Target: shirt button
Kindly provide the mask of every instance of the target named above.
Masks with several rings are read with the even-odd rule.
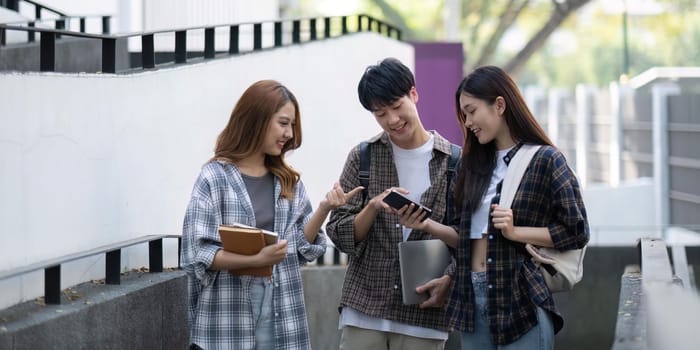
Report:
[[[491,289],[493,288],[493,285],[488,285],[488,288]]]
[[[487,261],[489,263],[493,262],[492,261],[492,258],[488,258]]]
[[[393,287],[394,289],[398,289],[398,285],[394,285]]]
[[[493,235],[489,235],[489,239],[493,239]]]
[[[279,315],[280,314],[276,312],[275,315],[275,317],[278,317]]]
[[[275,287],[279,287],[279,284],[277,283],[274,284]]]
[[[396,224],[395,227],[398,228],[402,226],[400,224]]]

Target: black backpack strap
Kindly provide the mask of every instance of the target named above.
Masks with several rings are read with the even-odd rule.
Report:
[[[360,185],[364,187],[363,194],[363,202],[365,202],[368,192],[369,183],[370,167],[370,163],[371,157],[369,143],[365,141],[360,143],[359,154],[359,158],[360,164],[358,176],[359,176]]]
[[[457,168],[461,158],[461,148],[456,145],[451,143],[451,154],[448,162],[447,177],[446,205],[445,217],[443,223],[448,225],[451,219],[449,214],[451,210],[452,204],[452,200],[453,196],[450,195],[450,186],[451,182],[455,175],[458,169]]]

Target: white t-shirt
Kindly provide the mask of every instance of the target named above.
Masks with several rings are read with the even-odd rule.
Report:
[[[497,151],[497,157],[496,166],[492,175],[488,189],[482,199],[480,207],[472,213],[470,236],[471,239],[479,239],[487,232],[490,208],[491,201],[496,194],[496,188],[498,183],[501,182],[505,175],[507,168],[504,158],[513,147],[511,147],[506,149]]]
[[[399,186],[410,191],[406,196],[415,202],[420,203],[421,196],[430,185],[429,163],[432,158],[432,153],[434,145],[434,137],[431,133],[429,140],[417,148],[413,149],[403,149],[396,145],[392,142],[393,157],[399,180]],[[406,241],[412,230],[412,229],[403,227],[403,240]]]

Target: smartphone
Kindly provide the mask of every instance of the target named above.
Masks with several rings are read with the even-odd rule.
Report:
[[[404,195],[399,192],[393,190],[384,197],[383,201],[393,208],[397,210],[401,209],[404,205],[414,204],[416,209],[419,208],[423,210],[424,214],[420,221],[423,221],[431,216],[433,210],[413,201]]]

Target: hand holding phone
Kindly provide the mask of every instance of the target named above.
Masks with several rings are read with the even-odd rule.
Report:
[[[397,210],[402,208],[407,205],[414,204],[414,210],[419,209],[423,210],[424,214],[420,221],[423,221],[431,216],[433,210],[413,201],[404,195],[399,192],[395,190],[391,190],[383,199],[383,201],[393,208]]]

